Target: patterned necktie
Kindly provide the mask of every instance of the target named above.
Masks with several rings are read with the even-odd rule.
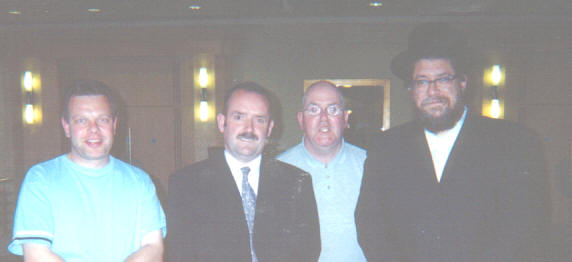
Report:
[[[253,227],[255,216],[256,196],[253,190],[248,181],[248,175],[250,171],[250,167],[242,167],[241,170],[243,175],[242,182],[242,194],[241,194],[244,213],[248,228],[249,232],[250,243],[252,259],[253,262],[258,262],[255,252],[253,244]]]

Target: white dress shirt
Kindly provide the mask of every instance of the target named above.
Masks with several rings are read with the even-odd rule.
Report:
[[[242,195],[242,179],[243,175],[241,169],[242,168],[248,166],[250,170],[248,177],[248,181],[254,192],[257,196],[258,188],[260,171],[261,159],[261,155],[260,155],[251,161],[245,163],[238,160],[225,150],[224,153],[226,161],[230,169],[238,189]]]
[[[467,113],[467,108],[465,109],[462,116],[455,126],[450,129],[442,131],[438,133],[434,133],[426,129],[425,130],[425,136],[427,140],[433,161],[434,169],[437,181],[440,182],[443,174],[443,172],[451,151],[464,123]]]

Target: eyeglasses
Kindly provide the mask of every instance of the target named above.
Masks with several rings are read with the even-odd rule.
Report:
[[[326,114],[329,116],[337,116],[341,114],[344,110],[343,107],[337,104],[328,105],[325,109]],[[304,111],[307,115],[312,116],[316,116],[321,114],[322,110],[322,108],[317,105],[313,104],[311,104],[307,106],[307,107]]]
[[[413,87],[416,89],[427,89],[431,84],[435,83],[437,87],[446,87],[450,86],[457,77],[456,75],[445,75],[443,76],[438,78],[434,80],[422,79],[416,79],[412,81]]]

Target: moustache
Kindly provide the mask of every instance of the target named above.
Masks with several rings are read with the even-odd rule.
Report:
[[[258,136],[253,133],[242,133],[238,135],[237,138],[241,140],[257,141],[259,140]]]
[[[436,103],[440,103],[447,104],[448,102],[448,100],[444,97],[430,97],[425,99],[424,99],[421,104],[422,106],[431,104]]]

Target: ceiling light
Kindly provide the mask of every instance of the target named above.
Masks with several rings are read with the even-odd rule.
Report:
[[[199,5],[190,5],[188,8],[192,10],[197,10],[201,9],[201,6]]]
[[[373,1],[369,3],[369,6],[372,7],[381,7],[383,5],[382,2],[378,1]]]
[[[9,10],[8,13],[14,15],[20,15],[21,13],[21,11],[17,10]]]
[[[93,13],[98,13],[102,10],[101,9],[97,8],[90,8],[89,7],[88,12]]]

